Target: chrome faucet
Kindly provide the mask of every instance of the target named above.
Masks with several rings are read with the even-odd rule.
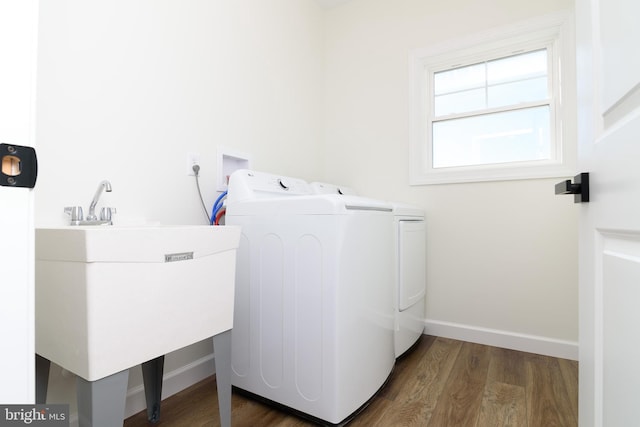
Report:
[[[94,221],[98,219],[95,213],[95,208],[101,195],[103,190],[107,192],[111,192],[112,188],[110,182],[106,180],[100,181],[100,183],[91,202],[88,213],[86,219],[88,221]]]
[[[83,211],[81,206],[66,207],[64,210],[65,213],[69,214],[71,218],[70,225],[112,225],[112,214],[116,213],[116,209],[111,207],[102,207],[100,218],[99,220],[95,212],[96,206],[103,191],[111,192],[112,188],[110,182],[106,180],[102,180],[99,185],[91,202],[86,219],[83,219]]]

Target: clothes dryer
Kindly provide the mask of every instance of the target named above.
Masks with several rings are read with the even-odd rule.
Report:
[[[234,324],[232,332],[232,383],[235,387],[319,420],[324,424],[340,424],[347,420],[369,401],[386,381],[394,365],[394,312],[392,288],[387,285],[392,279],[392,262],[387,249],[393,245],[392,222],[392,207],[386,203],[354,196],[314,195],[308,183],[299,179],[240,169],[231,175],[228,189],[226,224],[241,225],[242,234],[237,254],[237,267]]]
[[[424,331],[426,279],[426,223],[424,210],[418,207],[402,203],[391,203],[393,210],[393,242],[391,256],[393,260],[394,272],[392,283],[394,294],[395,323],[394,330],[394,342],[395,356],[399,357],[403,354],[417,341]],[[357,193],[353,188],[326,183],[314,182],[310,185],[316,194],[356,195]]]
[[[393,256],[396,305],[395,331],[394,336],[395,356],[399,357],[403,354],[417,341],[424,331],[426,280],[426,224],[424,210],[418,207],[400,203],[392,203],[394,216],[393,224],[394,232],[394,252]]]

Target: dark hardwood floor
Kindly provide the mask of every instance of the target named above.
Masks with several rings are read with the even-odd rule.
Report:
[[[526,427],[572,427],[578,425],[578,363],[573,361],[424,335],[410,352],[398,360],[392,376],[368,407],[349,423],[349,427],[391,426],[442,427],[452,426],[471,427],[521,426]],[[161,420],[156,426],[173,427],[219,426],[215,378],[213,376],[163,401]],[[235,393],[232,398],[232,426],[237,427],[277,426],[281,427],[314,426],[310,422]],[[145,410],[125,420],[124,427],[148,426]]]

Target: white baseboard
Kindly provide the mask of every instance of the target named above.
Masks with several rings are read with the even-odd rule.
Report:
[[[212,353],[189,364],[164,374],[163,378],[162,393],[162,400],[210,376],[214,373],[214,357]],[[125,418],[129,417],[141,411],[146,409],[146,403],[143,385],[139,385],[128,390],[125,411]]]
[[[468,325],[425,319],[425,334],[441,337],[454,339],[526,352],[573,360],[578,360],[579,349],[578,342],[561,340],[546,337],[516,333],[508,331],[477,327]]]

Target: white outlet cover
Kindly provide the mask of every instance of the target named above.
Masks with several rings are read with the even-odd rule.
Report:
[[[193,166],[197,164],[199,165],[200,164],[199,157],[199,153],[189,152],[187,153],[186,164],[186,171],[188,176],[195,176],[195,172],[193,170]]]

